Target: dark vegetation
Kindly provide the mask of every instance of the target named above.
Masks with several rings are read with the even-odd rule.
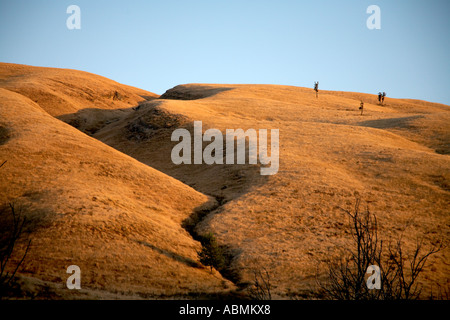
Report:
[[[443,249],[443,244],[425,249],[422,241],[418,241],[412,252],[406,253],[402,245],[401,237],[395,241],[386,243],[378,238],[378,224],[376,216],[370,212],[368,208],[364,211],[360,211],[360,201],[358,198],[353,212],[347,211],[346,213],[350,220],[349,226],[351,230],[352,240],[352,245],[338,260],[331,260],[327,262],[327,273],[328,277],[326,282],[318,282],[320,289],[318,295],[322,299],[345,300],[410,300],[421,299],[421,293],[422,287],[416,282],[425,268],[428,257]],[[381,281],[379,289],[374,288],[369,289],[372,274],[367,274],[368,268],[373,265],[379,268]],[[443,298],[443,292],[439,290],[438,295],[429,298]]]
[[[27,254],[29,248],[31,244],[31,240],[29,240],[25,250],[19,261],[13,261],[12,259],[15,249],[17,241],[22,237],[25,225],[27,221],[26,218],[21,215],[20,210],[18,213],[13,203],[10,203],[6,206],[0,207],[0,286],[0,298],[7,296],[14,289],[15,274],[23,262]],[[6,161],[4,161],[0,166],[0,168],[5,165]]]

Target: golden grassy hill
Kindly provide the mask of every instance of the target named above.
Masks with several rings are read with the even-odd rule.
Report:
[[[342,92],[321,92],[317,100],[312,89],[284,86],[262,85],[222,85],[191,84],[178,86],[168,91],[157,100],[142,103],[139,108],[129,110],[124,117],[99,129],[93,136],[111,146],[208,194],[225,203],[196,226],[199,233],[213,231],[221,243],[230,248],[235,256],[231,266],[241,274],[241,282],[252,281],[253,271],[263,267],[270,271],[274,291],[279,297],[306,296],[314,288],[316,274],[325,272],[319,266],[322,261],[338,252],[337,247],[347,247],[350,241],[344,210],[352,210],[357,196],[379,218],[380,236],[387,241],[402,237],[406,249],[412,250],[418,240],[423,239],[427,248],[449,240],[450,170],[450,106],[419,101],[388,98],[384,106],[379,106],[376,95]],[[274,176],[260,176],[259,165],[174,165],[170,160],[170,152],[176,143],[169,140],[175,126],[191,128],[194,120],[203,120],[203,128],[217,128],[221,130],[243,128],[266,129],[275,128],[280,129],[280,171]],[[422,278],[425,287],[449,286],[448,250],[443,250],[429,259],[429,265]],[[359,112],[360,99],[366,101],[363,116]],[[66,116],[68,120],[84,116],[78,113]],[[105,110],[105,119],[111,113]]]
[[[56,72],[68,83],[72,78],[67,70],[34,68],[22,73],[25,78],[35,77],[31,85],[9,74],[21,75],[20,67],[3,66],[0,125],[8,130],[0,146],[1,159],[9,156],[7,165],[0,169],[2,187],[8,185],[7,200],[18,198],[32,212],[48,224],[32,232],[33,246],[26,261],[23,274],[50,281],[66,280],[65,269],[55,269],[73,259],[84,261],[89,272],[86,288],[126,294],[181,296],[211,292],[222,293],[235,287],[216,273],[211,277],[206,269],[199,268],[196,253],[200,246],[183,227],[185,221],[199,206],[212,203],[213,196],[221,205],[205,217],[194,229],[200,234],[212,231],[233,256],[229,268],[240,276],[233,279],[239,287],[251,282],[256,269],[270,272],[274,298],[311,297],[316,277],[325,275],[321,262],[338,254],[340,248],[348,247],[351,240],[344,210],[352,210],[357,196],[378,216],[379,236],[387,240],[402,236],[405,249],[412,249],[420,238],[427,245],[448,244],[450,227],[449,211],[450,203],[450,106],[422,101],[387,98],[384,106],[379,106],[375,95],[346,92],[320,91],[317,100],[312,89],[288,86],[187,84],[174,87],[156,100],[153,95],[111,82],[97,88],[86,80],[70,82],[79,89],[68,90],[64,84],[52,90],[53,95],[67,101],[88,99],[80,91],[91,87],[92,103],[75,103],[67,109],[51,98],[40,101],[33,95],[48,91]],[[232,129],[280,129],[280,166],[278,174],[261,177],[259,165],[173,165],[170,156],[174,144],[170,138],[174,129],[181,127],[191,130],[195,120],[203,121],[203,128]],[[420,280],[427,290],[438,285],[449,289],[449,252],[446,248],[431,257]],[[114,100],[114,92],[120,90],[120,96],[135,100]],[[362,116],[358,109],[361,99],[366,103]],[[93,81],[100,81],[97,76],[81,73]],[[15,105],[28,112],[14,112]],[[132,274],[130,261],[137,261]],[[42,249],[51,243],[51,250]],[[77,131],[59,120],[72,125]]]
[[[159,96],[144,90],[121,84],[106,78],[86,72],[75,70],[51,68],[43,68],[7,63],[0,63],[0,86],[5,89],[15,92],[27,97],[36,103],[50,115],[55,116],[75,112],[81,109],[92,108],[113,109],[130,107],[145,99],[150,100]]]
[[[50,104],[39,105],[23,95],[0,87],[0,126],[2,135],[0,142],[0,160],[8,160],[0,170],[1,204],[14,203],[15,209],[28,219],[27,232],[32,243],[20,273],[27,294],[36,294],[40,297],[87,298],[98,298],[122,296],[147,297],[201,296],[205,294],[219,294],[233,287],[232,283],[224,279],[217,273],[212,274],[198,262],[197,252],[201,247],[182,226],[182,222],[196,210],[214,205],[214,200],[170,177],[139,162],[84,134],[45,112]],[[82,272],[82,291],[65,289],[66,268],[72,264],[78,265]],[[132,96],[136,93],[152,94],[116,84],[110,88],[107,81],[98,91],[120,90],[123,95]],[[44,69],[38,68],[35,86],[43,86],[48,80]],[[99,85],[97,76],[92,76],[93,83],[89,83],[90,76],[84,73],[81,87]],[[24,238],[16,249],[15,261],[21,258],[26,243]],[[60,75],[76,82],[72,77],[59,69]],[[26,91],[25,84],[12,84],[15,88],[20,87]],[[43,287],[51,293],[38,293]],[[50,68],[48,77],[53,77],[54,70]]]

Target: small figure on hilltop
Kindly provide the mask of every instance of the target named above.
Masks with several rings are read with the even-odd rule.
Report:
[[[381,104],[383,105],[386,94],[384,91],[382,94],[382,99]]]
[[[316,93],[316,98],[318,98],[318,88],[319,82],[318,81],[314,83],[314,90]]]
[[[382,98],[382,94],[380,91],[378,94],[378,99],[380,105],[381,103]]]
[[[362,100],[360,104],[359,110],[361,110],[361,116],[363,114],[364,104],[364,103]]]

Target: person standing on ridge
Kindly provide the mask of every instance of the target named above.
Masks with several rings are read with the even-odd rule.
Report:
[[[387,93],[383,92],[382,97],[382,103],[383,105],[384,101],[386,94]]]
[[[318,81],[314,83],[314,90],[316,93],[316,98],[318,98],[318,88],[319,82]]]
[[[364,103],[365,102],[361,101],[359,109],[361,110],[361,116],[363,113]]]
[[[381,104],[382,94],[380,91],[378,94],[378,98],[379,104]]]

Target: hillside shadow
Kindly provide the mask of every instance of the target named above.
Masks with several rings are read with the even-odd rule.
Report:
[[[247,140],[245,146],[246,164],[236,164],[237,145],[234,146],[235,156],[234,164],[226,164],[225,154],[226,138],[223,132],[222,144],[223,164],[194,164],[194,125],[192,120],[183,115],[172,113],[162,107],[164,100],[145,101],[136,106],[130,108],[109,110],[90,108],[82,109],[75,113],[62,115],[57,118],[65,122],[79,130],[129,156],[190,186],[200,192],[215,197],[219,197],[226,201],[234,199],[248,191],[253,186],[263,184],[269,177],[260,175],[261,164],[248,164],[249,145]],[[172,149],[180,142],[171,140],[172,132],[177,129],[186,129],[191,137],[191,164],[174,164],[171,159]],[[206,146],[212,142],[203,142],[202,151]],[[203,132],[209,128],[204,123]]]
[[[412,127],[411,121],[418,119],[423,118],[425,117],[420,115],[416,115],[414,116],[402,117],[396,118],[380,119],[376,120],[372,120],[364,121],[357,124],[361,126],[376,128],[381,129],[391,129],[395,128],[400,129],[408,129]]]
[[[213,96],[219,93],[231,90],[234,88],[228,87],[222,87],[216,88],[218,87],[204,86],[200,85],[190,86],[187,89],[184,85],[180,85],[166,91],[164,94],[159,97],[159,99],[184,100],[194,100],[201,99]]]
[[[155,251],[156,252],[176,261],[184,264],[189,267],[200,268],[204,267],[201,264],[194,260],[190,258],[185,257],[169,250],[163,249],[152,244],[144,241],[136,240],[136,242],[149,248]]]
[[[0,145],[2,145],[6,143],[10,138],[10,133],[9,129],[1,125],[0,126]]]
[[[445,129],[445,120],[441,120],[440,124],[437,124],[423,115],[414,115],[412,116],[364,121],[358,123],[358,125],[368,127],[390,131],[407,139],[431,149],[438,154],[446,155],[450,154],[449,136]]]
[[[132,156],[154,168],[171,176],[204,194],[212,196],[222,203],[224,203],[237,198],[248,192],[251,187],[265,183],[269,177],[260,175],[261,168],[260,164],[248,164],[249,145],[248,140],[245,143],[246,164],[237,164],[237,144],[234,145],[234,161],[231,165],[226,163],[226,135],[222,136],[222,144],[223,148],[216,151],[222,153],[222,160],[223,164],[207,164],[203,162],[200,164],[194,164],[194,124],[186,118],[180,118],[175,114],[171,122],[177,125],[165,128],[150,129],[151,124],[145,125],[149,133],[148,137],[143,138],[142,133],[145,129],[140,129],[135,133],[142,143],[142,147],[147,151],[138,152]],[[172,132],[176,129],[185,129],[191,134],[191,151],[190,164],[174,164],[171,159],[173,149],[180,141],[171,141]],[[202,141],[202,150],[212,142]],[[203,132],[210,128],[203,126]],[[127,134],[128,139],[134,139],[134,138]],[[142,125],[142,117],[138,120]]]

